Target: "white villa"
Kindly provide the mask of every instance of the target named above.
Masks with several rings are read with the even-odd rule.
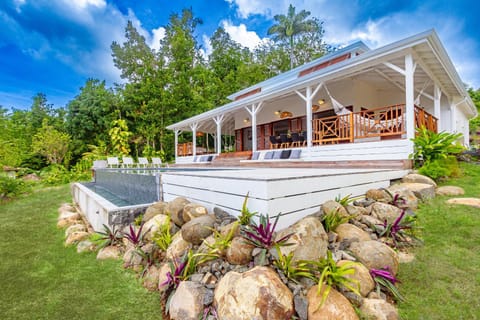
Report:
[[[409,157],[413,150],[413,144],[410,139],[415,137],[415,127],[426,126],[429,130],[438,131],[459,132],[463,134],[462,144],[468,146],[469,140],[468,120],[477,115],[476,109],[443,45],[433,29],[373,50],[369,49],[363,42],[358,42],[301,66],[230,95],[232,102],[166,127],[175,132],[176,164],[204,163],[221,164],[223,159],[236,158],[239,165],[271,165],[280,164],[294,166],[358,166],[365,165],[394,168],[408,168],[412,165]],[[215,139],[215,149],[210,150],[197,146],[196,137],[206,134],[213,135]],[[187,131],[192,132],[193,142],[178,144],[179,135]],[[225,145],[221,136],[234,136],[231,145]]]

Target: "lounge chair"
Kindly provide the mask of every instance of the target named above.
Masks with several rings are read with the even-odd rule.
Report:
[[[139,157],[138,160],[137,166],[140,168],[146,168],[150,166],[150,164],[147,158],[145,157]]]
[[[162,167],[163,165],[161,158],[157,157],[152,157],[152,166],[156,168]]]
[[[120,167],[120,163],[117,157],[108,157],[107,160],[107,167],[110,168],[116,168]]]
[[[131,168],[135,165],[134,164],[133,158],[129,157],[123,157],[122,160],[122,167],[125,168]]]

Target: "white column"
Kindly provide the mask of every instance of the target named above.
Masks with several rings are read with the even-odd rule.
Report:
[[[192,138],[192,149],[193,157],[197,156],[196,155],[196,133],[198,125],[198,123],[193,123],[189,125],[192,130],[193,137]]]
[[[263,102],[258,102],[260,103],[254,104],[250,107],[252,108],[245,107],[245,108],[250,115],[251,116],[252,136],[252,152],[256,152],[257,150],[257,134],[256,115],[262,108]]]
[[[456,108],[456,104],[452,102],[450,104],[450,133],[455,133],[457,132],[456,127],[456,118],[455,120],[456,114],[455,115]]]
[[[414,100],[414,66],[412,54],[407,54],[405,57],[405,91],[406,113],[406,132],[408,141],[415,137],[415,123]]]
[[[180,130],[176,129],[174,131],[174,136],[175,152],[175,159],[179,158],[178,157],[178,136],[181,132]]]
[[[213,119],[216,124],[216,153],[219,154],[221,153],[221,125],[223,121],[224,117],[224,115],[220,115],[214,118]]]
[[[442,93],[440,88],[435,82],[434,87],[434,115],[437,119],[437,131],[439,131],[440,133],[441,123],[441,99]]]
[[[306,91],[305,96],[298,91],[294,91],[306,102],[306,112],[307,132],[307,146],[308,148],[312,147],[313,133],[312,124],[313,120],[312,111],[312,100],[318,91],[323,85],[323,83],[320,83],[315,89],[312,93],[312,87],[310,86],[306,87]]]

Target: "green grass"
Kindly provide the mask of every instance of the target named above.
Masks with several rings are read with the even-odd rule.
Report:
[[[57,210],[61,203],[70,202],[71,198],[68,185],[54,188],[43,189],[0,206],[0,233],[2,237],[0,244],[0,319],[160,319],[159,293],[150,293],[143,288],[134,274],[123,269],[120,261],[96,261],[94,253],[77,254],[75,247],[64,247],[64,231],[56,228]]]
[[[399,289],[408,301],[399,305],[401,319],[480,319],[480,209],[461,205],[451,206],[444,204],[449,197],[437,197],[431,201],[422,205],[417,211],[423,231],[424,246],[415,250],[416,257],[413,263],[401,265],[399,277],[403,281]],[[464,188],[466,197],[480,197],[480,165],[462,164],[464,175],[441,184],[444,185],[455,185]]]

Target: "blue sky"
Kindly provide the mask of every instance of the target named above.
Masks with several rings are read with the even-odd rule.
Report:
[[[28,108],[32,102],[32,97],[39,92],[45,93],[49,102],[61,108],[75,97],[88,78],[106,79],[108,86],[120,81],[119,72],[113,65],[110,47],[112,41],[123,42],[126,23],[131,19],[153,49],[157,47],[170,14],[191,7],[195,15],[204,21],[197,29],[197,39],[207,53],[209,49],[208,40],[218,26],[223,26],[232,38],[244,45],[252,48],[267,37],[266,30],[272,25],[274,14],[285,14],[291,2],[298,10],[305,9],[324,22],[326,43],[337,45],[344,45],[360,39],[373,49],[426,30],[434,28],[438,33],[463,81],[475,89],[480,88],[480,19],[478,18],[480,3],[466,0],[446,1],[439,0],[407,1],[305,0],[176,0],[0,0],[0,105],[4,107]]]

